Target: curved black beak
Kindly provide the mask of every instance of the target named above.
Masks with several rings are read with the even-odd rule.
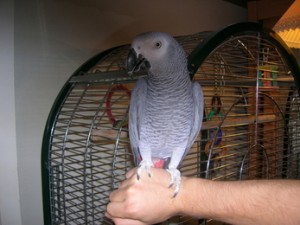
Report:
[[[132,75],[132,73],[136,70],[136,66],[138,63],[138,59],[137,54],[133,48],[132,47],[129,51],[127,59],[127,68],[128,74]]]
[[[127,71],[129,75],[131,75],[135,72],[139,71],[142,69],[146,69],[150,68],[150,64],[149,63],[141,54],[139,55],[138,56],[136,52],[132,47],[129,51],[127,59]]]

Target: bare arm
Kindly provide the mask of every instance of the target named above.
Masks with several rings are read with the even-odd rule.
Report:
[[[210,218],[233,224],[245,225],[258,224],[300,224],[300,181],[290,180],[262,180],[240,181],[232,181],[224,182],[218,181],[202,180],[193,178],[186,180],[184,192],[185,204],[183,207],[183,213],[196,217],[201,216],[205,218]],[[188,192],[195,193],[193,196],[188,194]],[[188,203],[193,201],[193,205]],[[200,199],[195,201],[194,199]]]
[[[242,225],[261,224],[265,225],[272,224],[300,224],[300,181],[296,180],[264,180],[242,181],[214,181],[195,178],[191,178],[183,177],[180,191],[176,198],[172,198],[173,190],[168,188],[169,174],[161,169],[151,169],[152,176],[150,179],[145,173],[138,182],[136,176],[136,169],[129,172],[127,180],[123,182],[119,189],[113,192],[110,197],[112,202],[107,207],[109,217],[113,218],[116,224],[125,225],[123,218],[134,219],[136,224],[154,224],[165,220],[174,215],[188,215],[199,218],[209,218],[229,223]]]

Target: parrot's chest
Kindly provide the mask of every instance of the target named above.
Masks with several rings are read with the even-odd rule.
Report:
[[[170,155],[174,149],[181,146],[185,147],[184,146],[189,136],[192,123],[193,114],[192,105],[192,97],[186,94],[180,94],[176,95],[176,93],[172,96],[160,95],[154,96],[150,96],[147,100],[142,123],[141,130],[141,140],[146,142],[152,150],[152,154],[155,154],[156,151],[158,154],[170,152]]]

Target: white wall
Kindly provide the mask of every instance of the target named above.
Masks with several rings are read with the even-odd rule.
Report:
[[[16,139],[15,107],[14,78],[14,10],[13,12],[14,2],[9,0],[1,0],[0,3],[0,108],[1,106],[0,115],[0,225],[21,225],[20,201],[19,192],[17,156]]]
[[[43,221],[40,160],[42,136],[47,117],[54,100],[62,86],[72,73],[83,63],[97,53],[110,47],[129,42],[135,34],[148,30],[164,31],[176,35],[189,34],[206,30],[215,30],[232,23],[246,20],[246,9],[231,4],[221,0],[151,0],[133,0],[129,1],[115,0],[62,0],[58,1],[48,0],[30,0],[22,1],[15,0],[15,10],[13,19],[13,4],[7,5],[8,10],[2,8],[3,1],[8,4],[9,0],[0,0],[0,15],[6,17],[0,21],[0,32],[1,98],[1,114],[0,118],[1,140],[0,173],[1,177],[0,196],[0,210],[2,225],[18,225],[22,219],[22,225],[42,225]],[[8,53],[3,53],[2,44],[7,49]],[[2,21],[9,21],[9,25],[3,26]],[[5,36],[1,36],[3,27],[6,31]],[[3,155],[9,159],[9,163],[3,159]],[[2,170],[3,166],[5,171],[11,171],[4,174]],[[12,199],[11,204],[3,204]],[[15,42],[11,41],[15,34]]]

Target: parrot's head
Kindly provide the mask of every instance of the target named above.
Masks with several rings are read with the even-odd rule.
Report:
[[[133,41],[128,55],[127,62],[127,69],[129,74],[142,70],[150,71],[153,74],[164,74],[165,71],[172,72],[173,71],[178,71],[178,67],[181,68],[183,64],[186,69],[186,57],[185,53],[183,49],[177,41],[171,36],[165,33],[159,32],[148,32],[138,35]]]

